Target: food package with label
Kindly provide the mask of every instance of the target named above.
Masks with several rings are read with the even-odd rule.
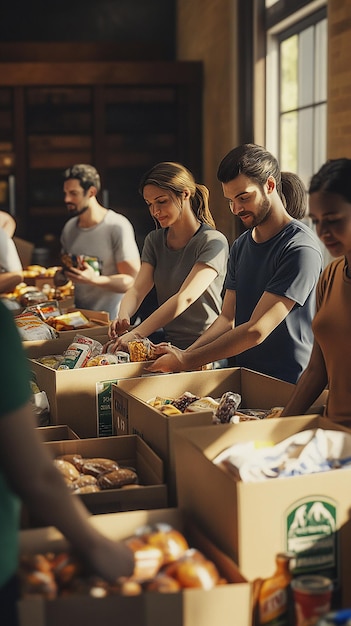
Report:
[[[48,324],[41,318],[39,314],[33,311],[25,311],[21,314],[15,316],[15,322],[21,336],[22,340],[27,340],[31,341],[53,339],[58,337],[58,334],[55,329]]]
[[[74,369],[84,367],[90,358],[102,353],[103,347],[101,343],[91,338],[77,334],[74,338],[72,342],[65,351],[63,356],[64,358],[57,369],[60,370]]]

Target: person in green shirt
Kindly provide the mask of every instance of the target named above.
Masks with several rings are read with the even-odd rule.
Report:
[[[96,530],[89,522],[90,514],[81,501],[71,496],[62,476],[56,468],[47,450],[43,445],[35,428],[36,424],[31,402],[30,372],[18,332],[10,312],[0,301],[0,325],[1,331],[0,354],[0,377],[2,389],[0,399],[0,598],[1,623],[7,626],[17,625],[16,605],[18,592],[16,572],[18,566],[20,505],[21,499],[43,524],[56,526],[63,534],[74,548],[84,559],[95,573],[112,582],[120,576],[131,576],[134,569],[134,557],[130,549],[120,542],[113,542]]]

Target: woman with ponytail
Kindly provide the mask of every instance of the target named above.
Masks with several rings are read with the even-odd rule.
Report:
[[[187,348],[211,325],[221,311],[222,300],[221,295],[226,272],[229,248],[226,237],[215,229],[215,224],[209,208],[209,191],[205,186],[196,183],[191,172],[181,164],[173,162],[161,162],[149,170],[142,178],[139,188],[157,228],[146,236],[143,248],[141,268],[133,286],[123,297],[118,316],[110,325],[109,333],[113,343],[113,350],[126,349],[128,342],[136,338],[134,331],[125,333],[130,325],[130,321],[151,289],[155,286],[159,307],[137,326],[137,336],[148,337],[161,328],[164,332],[164,340],[182,348]]]

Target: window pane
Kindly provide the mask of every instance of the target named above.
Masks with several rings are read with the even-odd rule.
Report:
[[[297,172],[306,185],[313,170],[313,109],[311,106],[310,108],[301,110],[298,117],[298,167]]]
[[[297,122],[298,120],[296,111],[295,112],[287,113],[281,116],[281,125],[280,148],[280,161],[281,169],[290,171],[297,172]]]
[[[298,91],[297,74],[298,46],[298,36],[295,35],[281,42],[280,52],[281,58],[281,73],[280,77],[281,85],[281,111],[284,112],[296,108],[297,104]]]
[[[299,48],[298,52],[299,62],[299,90],[298,88],[299,96],[299,106],[304,106],[311,105],[313,101],[314,83],[314,28],[311,27],[301,32],[299,36]]]
[[[316,107],[315,111],[314,126],[314,150],[313,173],[317,171],[321,166],[324,162],[327,154],[326,139],[327,115],[327,104],[323,104]]]
[[[314,99],[318,102],[327,100],[327,20],[325,19],[317,23],[315,30],[315,88]]]

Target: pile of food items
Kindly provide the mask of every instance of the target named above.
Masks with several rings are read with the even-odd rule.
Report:
[[[93,322],[88,319],[81,311],[77,310],[62,314],[57,300],[47,300],[36,303],[26,307],[21,313],[15,316],[15,320],[23,340],[32,340],[57,337],[58,331],[69,330],[74,330],[90,328],[96,324],[97,320]]]
[[[57,286],[53,284],[55,274],[60,268],[56,266],[46,268],[39,265],[29,265],[22,271],[23,281],[17,285],[13,291],[3,294],[5,298],[17,305],[16,308],[23,308],[28,306],[45,302],[51,299],[62,300],[72,295],[74,290],[73,282],[67,281],[65,285]],[[34,284],[37,278],[40,278],[40,288]],[[47,284],[44,279],[48,280]]]
[[[118,462],[112,459],[98,457],[86,458],[79,454],[66,454],[58,456],[54,459],[54,464],[63,476],[66,483],[70,491],[75,494],[93,493],[109,489],[120,489],[140,486],[138,474],[134,468],[120,466]]]
[[[177,592],[187,588],[211,589],[218,585],[227,584],[227,580],[222,578],[215,564],[198,549],[190,547],[185,535],[168,524],[159,523],[151,526],[140,527],[132,536],[124,540],[127,546],[133,551],[135,564],[133,577],[127,578],[119,578],[113,586],[100,578],[90,576],[80,561],[71,552],[66,552],[29,555],[23,555],[20,564],[20,576],[23,597],[38,595],[51,599],[65,595],[84,594],[99,598],[114,594],[126,596],[138,595],[146,591],[170,593]]]
[[[48,355],[34,359],[38,362],[54,369],[61,370],[74,369],[86,367],[97,366],[113,365],[121,363],[125,363],[148,360],[144,352],[142,353],[139,347],[132,346],[130,352],[118,351],[114,353],[104,352],[104,345],[97,340],[80,334],[76,334],[72,341],[62,355]],[[143,343],[145,343],[133,341],[129,344]]]
[[[241,395],[235,392],[229,391],[224,393],[219,399],[215,399],[209,396],[201,397],[197,396],[187,390],[179,398],[166,398],[158,396],[148,401],[149,404],[163,413],[170,416],[188,413],[212,411],[214,423],[235,423],[266,418],[278,417],[282,409],[281,407],[275,407],[271,409],[239,409],[241,402]]]
[[[38,362],[53,369],[62,370],[76,369],[86,367],[112,365],[129,362],[130,358],[128,353],[120,352],[113,354],[103,353],[104,347],[102,343],[92,338],[80,334],[76,334],[72,341],[62,355],[47,355],[34,359]]]
[[[135,340],[131,341],[127,343],[128,351],[130,357],[130,361],[135,362],[151,361],[155,359],[155,348],[151,341],[147,338],[139,337]],[[114,341],[111,341],[107,347],[107,353],[113,352],[113,347]]]

